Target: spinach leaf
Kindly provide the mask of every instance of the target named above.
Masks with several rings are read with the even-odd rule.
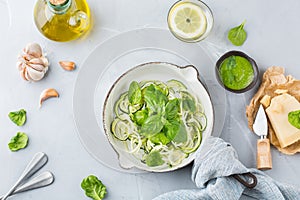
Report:
[[[157,113],[163,109],[160,108],[164,107],[168,100],[167,96],[160,91],[161,90],[156,89],[154,85],[153,84],[144,89],[144,99],[146,103],[146,105],[150,110],[153,113]]]
[[[129,101],[132,105],[141,104],[142,102],[142,94],[141,89],[138,83],[139,82],[134,81],[132,82],[131,82],[128,93],[128,97]]]
[[[8,115],[11,121],[15,123],[17,126],[21,126],[25,124],[26,120],[26,111],[24,109],[20,109],[19,111],[10,112]]]
[[[290,124],[299,129],[300,129],[300,110],[295,110],[297,111],[292,111],[288,113],[288,120]]]
[[[153,116],[149,116],[141,127],[141,134],[147,137],[150,137],[160,132],[162,129],[164,125],[161,115],[151,115]]]
[[[168,144],[171,140],[167,137],[166,136],[163,132],[158,132],[160,133],[156,134],[153,136],[149,138],[151,142],[155,143],[156,144],[160,144],[160,143],[164,145]]]
[[[81,184],[81,188],[85,191],[86,196],[87,196],[95,200],[102,200],[105,196],[107,192],[106,190],[106,186],[95,176],[94,175],[90,175],[84,179],[83,180]]]
[[[180,104],[178,99],[177,98],[170,100],[166,105],[165,113],[166,115],[166,119],[172,119],[177,118],[180,111]]]
[[[8,146],[11,151],[17,151],[26,147],[28,143],[28,137],[25,133],[21,132],[19,132],[12,138],[11,139],[8,145]]]
[[[165,162],[162,159],[162,158],[161,154],[157,151],[153,151],[151,152],[147,155],[146,160],[145,159],[147,165],[151,167],[159,166],[163,164]]]
[[[180,129],[180,121],[174,120],[170,120],[172,121],[167,121],[163,129],[163,132],[165,132],[165,134],[170,141],[171,141],[175,138],[178,133]]]
[[[244,26],[246,21],[243,22],[243,23],[238,26],[233,28],[229,30],[228,34],[228,38],[231,43],[237,46],[241,46],[245,41],[247,37],[247,34],[245,30],[244,31]]]

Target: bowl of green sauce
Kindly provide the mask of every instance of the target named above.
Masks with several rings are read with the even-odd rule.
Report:
[[[237,93],[242,93],[247,91],[254,87],[258,79],[258,68],[256,62],[250,57],[246,54],[240,51],[229,51],[219,58],[216,64],[216,76],[218,81],[226,90]]]

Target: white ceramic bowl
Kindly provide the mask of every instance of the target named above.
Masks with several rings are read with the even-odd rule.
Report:
[[[205,140],[212,132],[214,115],[213,117],[213,109],[211,100],[209,95],[199,78],[199,73],[195,67],[190,65],[182,67],[170,63],[154,62],[148,63],[142,64],[131,69],[119,77],[112,86],[108,93],[104,103],[103,112],[103,124],[105,132],[110,143],[118,155],[120,166],[127,169],[134,167],[147,171],[160,172],[172,171],[185,166],[193,161],[195,157],[195,152],[192,153],[179,164],[173,167],[150,167],[143,163],[132,155],[123,151],[124,145],[117,139],[113,135],[110,128],[115,116],[114,113],[114,105],[122,93],[128,91],[129,86],[132,81],[153,80],[157,80],[165,82],[172,79],[178,80],[185,84],[191,93],[197,96],[204,108],[205,114],[207,118],[207,126],[202,135],[202,144]],[[200,146],[197,151],[202,147]]]

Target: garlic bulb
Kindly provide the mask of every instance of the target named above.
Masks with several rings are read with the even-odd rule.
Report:
[[[17,67],[18,69],[22,78],[27,81],[33,81],[35,82],[41,80],[44,76],[48,70],[49,64],[48,60],[42,53],[42,49],[40,45],[36,43],[29,43],[23,50],[22,54],[18,56]]]

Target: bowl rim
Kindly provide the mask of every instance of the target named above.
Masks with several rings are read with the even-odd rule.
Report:
[[[231,92],[236,93],[242,93],[246,92],[254,87],[258,80],[259,72],[258,67],[254,59],[249,56],[245,53],[241,51],[235,50],[231,50],[233,51],[229,51],[222,55],[217,61],[215,67],[215,74],[218,82],[222,87]],[[237,90],[229,88],[225,85],[221,79],[219,72],[219,69],[223,61],[230,56],[240,56],[248,60],[250,63],[252,67],[254,74],[253,80],[251,82],[248,86],[242,89]]]
[[[120,164],[120,159],[121,157],[119,152],[118,151],[111,142],[109,138],[108,134],[112,133],[108,130],[111,128],[107,126],[105,118],[105,113],[110,95],[118,83],[124,76],[133,71],[139,68],[144,67],[148,65],[156,65],[160,64],[167,65],[173,67],[175,67],[179,69],[192,68],[196,71],[196,77],[198,81],[203,87],[203,88],[208,96],[209,102],[211,106],[212,110],[211,109],[212,115],[212,116],[210,135],[212,134],[215,121],[214,120],[214,115],[215,113],[210,94],[206,86],[201,80],[200,75],[198,70],[195,66],[191,65],[180,66],[169,62],[164,62],[157,61],[153,62],[148,62],[137,65],[133,67],[126,71],[116,79],[110,88],[106,95],[105,100],[103,104],[102,115],[102,121],[104,132],[109,143],[118,156],[119,164],[122,168],[127,169],[133,168],[131,167],[126,168]],[[193,152],[188,156],[193,156],[191,160],[183,165],[182,166],[178,165],[172,168],[169,168],[158,170],[154,168],[152,169],[150,168],[146,169],[138,166],[133,163],[133,167],[137,168],[138,169],[150,172],[168,172],[176,170],[184,167],[191,163],[195,158],[195,153],[200,149],[202,145],[200,145],[195,152]],[[205,142],[205,138],[201,137],[201,143]]]

